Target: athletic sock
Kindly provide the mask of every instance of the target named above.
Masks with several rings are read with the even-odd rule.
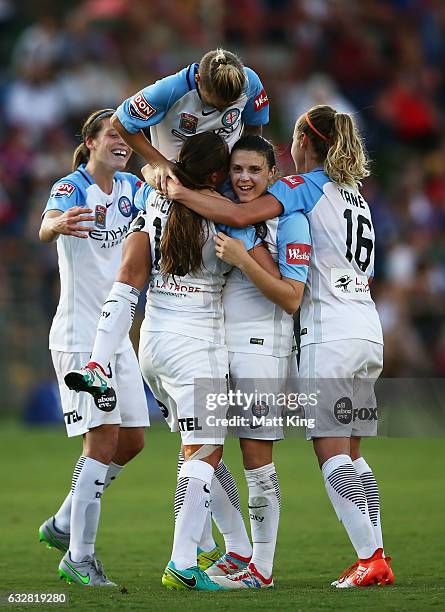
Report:
[[[361,457],[353,461],[354,467],[362,482],[365,491],[367,502],[369,515],[373,528],[376,541],[377,547],[383,549],[383,541],[381,525],[380,510],[380,502],[378,486],[374,474],[364,458]]]
[[[70,527],[70,549],[71,559],[78,562],[83,560],[86,556],[94,554],[94,547],[100,514],[100,503],[108,468],[108,466],[89,457],[81,456],[76,465],[73,476],[72,485],[72,505]]]
[[[245,476],[247,481],[249,493],[249,513],[252,537],[253,550],[251,562],[262,576],[269,578],[272,573],[281,506],[281,497],[279,485],[274,463],[271,463],[262,467],[251,470],[245,470]]]
[[[140,294],[139,290],[127,284],[119,282],[114,282],[113,286],[103,306],[97,329],[95,341],[90,361],[98,364],[105,370],[111,359],[129,332],[133,321],[137,303]]]
[[[54,516],[55,526],[56,530],[66,533],[70,533],[70,526],[72,503],[72,492],[71,490]],[[107,476],[106,474],[104,490],[108,488],[117,477],[123,468],[125,466],[120,466],[112,462],[108,466]]]
[[[213,518],[220,532],[224,538],[226,552],[233,552],[242,557],[250,557],[252,554],[252,547],[250,543],[241,512],[239,494],[236,482],[231,473],[223,461],[221,460],[215,471],[211,487],[211,503],[210,507]]]
[[[371,557],[378,548],[369,516],[365,491],[361,480],[353,466],[351,458],[344,454],[331,457],[322,465],[322,472],[327,492],[338,518],[343,524],[356,551],[359,558],[364,559]]]
[[[175,523],[173,549],[171,558],[177,569],[181,570],[197,565],[197,548],[202,534],[205,521],[209,513],[210,497],[210,488],[214,472],[213,466],[201,460],[191,460],[184,463],[179,473],[175,495]]]

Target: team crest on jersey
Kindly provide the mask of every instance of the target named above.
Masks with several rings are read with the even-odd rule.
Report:
[[[298,244],[292,243],[286,245],[286,261],[288,264],[305,265],[309,265],[311,257],[311,245],[305,244]]]
[[[234,125],[238,119],[240,115],[240,111],[238,108],[234,108],[226,111],[222,117],[221,122],[222,120],[222,124],[226,127],[230,127]]]
[[[269,102],[268,97],[264,89],[262,89],[262,90],[258,96],[254,99],[254,103],[255,111],[256,112],[260,111],[262,108],[269,105]]]
[[[191,135],[196,134],[198,122],[198,117],[188,113],[180,113],[180,121],[179,126],[181,131],[187,134]]]
[[[127,217],[131,216],[132,212],[132,205],[128,197],[124,196],[121,196],[118,202],[118,207],[121,213],[126,217]]]
[[[291,175],[293,176],[282,177],[280,180],[287,184],[291,189],[293,189],[299,185],[303,184],[305,182],[303,177],[295,175]]]
[[[140,120],[147,121],[151,117],[157,112],[155,108],[151,106],[144,96],[142,90],[132,97],[129,103],[129,114],[133,117]]]
[[[105,206],[100,205],[96,205],[95,210],[95,224],[97,228],[101,229],[105,229],[106,227],[106,212],[107,210]]]
[[[74,192],[76,188],[74,184],[68,183],[58,183],[58,184],[54,186],[51,192],[50,196],[53,197],[61,197],[65,196],[70,197]]]

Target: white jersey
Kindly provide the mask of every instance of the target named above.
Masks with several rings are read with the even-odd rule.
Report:
[[[356,338],[383,344],[381,324],[369,288],[369,278],[373,276],[374,262],[374,231],[369,206],[358,191],[349,188],[342,188],[331,181],[321,168],[306,174],[286,177],[276,182],[268,191],[282,203],[286,214],[303,210],[309,221],[313,247],[312,258],[300,313],[301,345],[337,340]]]
[[[102,308],[112,286],[121,261],[122,243],[134,216],[133,199],[140,182],[137,177],[129,173],[117,172],[114,177],[112,193],[107,195],[98,186],[82,165],[75,171],[55,183],[43,214],[50,210],[57,210],[63,212],[74,206],[79,206],[92,209],[95,216],[94,226],[87,239],[70,236],[60,235],[57,242],[60,278],[60,299],[50,332],[49,341],[49,348],[56,351],[69,352],[92,352],[98,322]],[[122,352],[131,347],[128,335],[119,348],[118,353]]]
[[[285,312],[281,307],[268,300],[259,290],[237,267],[230,272],[223,294],[223,301],[225,313],[226,339],[228,350],[235,353],[255,353],[283,357],[290,355],[294,348],[293,317]],[[273,258],[278,263],[283,276],[302,282],[306,282],[310,257],[310,236],[308,223],[303,213],[299,213],[289,216],[283,216],[255,225],[256,235],[265,243]],[[288,256],[288,247],[292,246],[301,245],[301,251],[307,253],[307,258],[291,260]]]
[[[196,86],[195,76],[198,70],[198,64],[192,64],[177,73],[166,77],[147,87],[123,102],[119,107],[116,114],[127,131],[133,134],[142,129],[150,128],[151,144],[168,159],[174,160],[185,140],[192,135],[208,131],[213,131],[225,139],[230,149],[240,137],[243,125],[261,126],[267,124],[269,119],[269,103],[267,95],[257,74],[249,68],[245,68],[246,84],[241,96],[222,111],[205,105],[202,101]]]
[[[135,220],[132,231],[144,231],[149,234],[152,266],[149,287],[147,292],[146,313],[141,329],[145,331],[156,332],[163,331],[205,340],[218,344],[225,344],[224,319],[222,301],[222,289],[226,279],[225,275],[232,267],[216,257],[213,235],[221,230],[243,240],[248,251],[256,242],[253,228],[243,229],[228,228],[224,226],[216,226],[211,222],[203,221],[207,235],[203,246],[202,265],[200,270],[191,274],[170,276],[163,276],[160,271],[161,252],[160,247],[163,231],[173,202],[145,183],[138,192],[135,199],[135,206],[143,213]]]

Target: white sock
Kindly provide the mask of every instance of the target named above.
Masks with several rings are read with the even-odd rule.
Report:
[[[136,307],[140,293],[138,289],[124,283],[114,282],[113,286],[102,308],[102,312],[99,321],[93,350],[90,361],[97,363],[106,369],[112,357],[119,348],[120,345],[129,332],[133,321]]]
[[[185,461],[179,473],[175,497],[175,524],[173,548],[171,558],[177,569],[181,570],[197,565],[197,549],[201,536],[206,518],[209,513],[210,499],[210,488],[214,472],[213,466],[201,460]]]
[[[241,512],[239,494],[236,482],[231,473],[222,459],[216,469],[212,483],[210,497],[211,495],[211,503],[210,507],[213,518],[220,532],[224,536],[226,552],[233,552],[240,556],[250,558],[252,554],[252,547],[250,543]]]
[[[70,553],[72,561],[81,561],[86,556],[94,554],[94,547],[100,514],[100,502],[108,469],[108,466],[88,457],[80,456],[74,471],[72,483],[72,505],[70,527]]]
[[[251,470],[245,470],[245,476],[247,481],[249,493],[249,513],[252,537],[253,549],[251,563],[253,563],[260,574],[266,578],[271,577],[280,515],[281,501],[280,490],[274,463],[271,463],[262,467]]]
[[[378,547],[375,539],[373,527],[369,517],[365,491],[361,480],[353,466],[351,458],[344,454],[329,458],[322,466],[322,472],[327,492],[338,518],[343,524],[356,551],[359,558],[364,559],[371,557]]]
[[[70,491],[54,517],[56,530],[66,533],[70,533],[70,524],[72,504],[72,491]],[[106,476],[104,489],[107,489],[117,477],[124,466],[120,466],[112,462],[111,462],[108,467],[107,475]]]
[[[369,516],[372,524],[377,545],[378,548],[383,548],[383,541],[380,514],[380,502],[378,486],[374,475],[371,469],[363,457],[361,457],[353,461],[353,465],[361,480],[365,491],[368,507]]]

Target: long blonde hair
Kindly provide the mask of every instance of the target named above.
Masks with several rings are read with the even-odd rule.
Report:
[[[324,165],[324,170],[332,181],[342,186],[358,187],[362,179],[370,175],[369,162],[363,141],[353,120],[349,114],[336,112],[334,108],[327,105],[317,105],[310,109],[297,120],[296,129],[298,134],[305,134],[311,141],[318,161]]]
[[[215,92],[216,95],[224,101],[231,102],[235,101],[241,96],[246,80],[243,63],[234,53],[223,49],[219,48],[208,52],[202,58],[199,65],[199,70],[200,80],[202,87],[209,91]]]

